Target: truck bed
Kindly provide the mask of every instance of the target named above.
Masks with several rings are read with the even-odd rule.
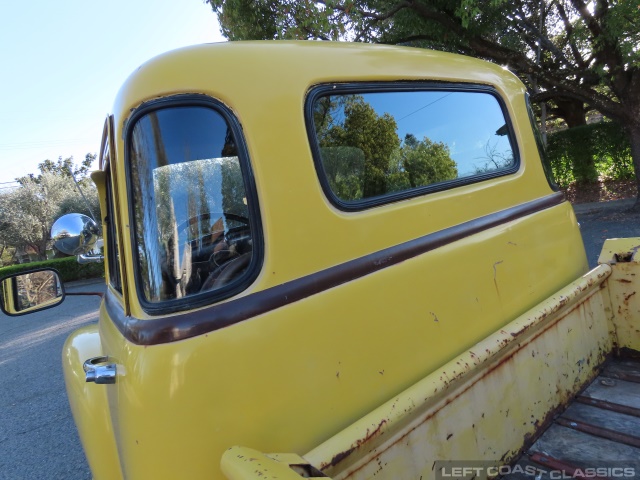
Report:
[[[511,473],[502,477],[509,480],[540,478],[549,478],[551,470],[562,471],[568,476],[573,476],[588,469],[601,469],[603,473],[611,473],[610,468],[634,468],[634,477],[640,475],[640,360],[630,359],[610,359],[596,378],[585,390],[581,392],[562,414],[558,416],[520,459]],[[607,475],[597,475],[601,478]]]

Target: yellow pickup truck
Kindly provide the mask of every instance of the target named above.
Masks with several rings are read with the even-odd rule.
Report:
[[[598,267],[589,272],[575,213],[553,181],[543,159],[524,85],[505,68],[462,56],[410,48],[318,42],[242,42],[191,47],[162,55],[141,66],[123,85],[105,125],[99,171],[91,175],[100,192],[107,289],[98,324],[77,330],[66,342],[63,358],[68,397],[94,479],[231,479],[366,478],[370,479],[521,478],[632,478],[640,474],[640,297],[639,239],[607,240]],[[70,243],[83,232],[60,231],[56,234]],[[3,309],[15,313],[10,295],[4,296]]]

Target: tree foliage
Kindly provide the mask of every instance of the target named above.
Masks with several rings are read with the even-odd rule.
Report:
[[[400,142],[396,132],[397,126],[395,120],[388,114],[378,115],[373,108],[358,95],[354,95],[347,98],[344,108],[345,119],[343,123],[333,125],[327,132],[321,146],[347,146],[359,149],[363,154],[365,159],[363,177],[364,183],[361,195],[366,198],[386,193],[386,173],[389,168],[390,157],[394,150],[399,147]]]
[[[257,0],[208,0],[218,17],[224,34],[231,40],[264,39],[328,39],[411,45],[432,48],[485,58],[507,66],[526,79],[535,76],[546,89],[545,98],[563,98],[587,103],[611,118],[630,117],[630,112],[625,112],[624,99],[629,88],[638,87],[640,80],[640,27],[639,0],[597,0],[591,4],[580,0],[456,0],[343,0],[327,1]]]
[[[90,214],[89,209],[79,193],[69,173],[69,168],[80,177],[79,182],[84,194],[92,205],[91,209],[95,212],[99,211],[97,192],[90,180],[86,175],[95,156],[88,154],[81,166],[76,166],[71,158],[54,162],[47,160],[39,165],[40,174],[26,176],[18,179],[20,186],[0,195],[0,244],[23,250],[31,250],[41,259],[46,259],[46,252],[50,245],[50,235],[51,227],[55,220],[64,214],[73,212]]]
[[[56,258],[43,261],[37,261],[26,264],[18,264],[0,268],[0,276],[7,276],[17,274],[38,268],[52,268],[58,271],[63,282],[68,282],[88,278],[104,277],[104,263],[95,263],[79,264],[75,257],[66,257],[62,258]]]
[[[449,147],[442,142],[434,142],[426,137],[421,141],[411,134],[407,134],[402,145],[398,150],[396,155],[398,170],[403,173],[401,177],[405,178],[409,188],[415,188],[457,178],[458,174],[457,163],[451,158]]]
[[[60,156],[56,162],[49,159],[45,160],[38,165],[39,175],[32,174],[16,179],[17,183],[23,183],[30,179],[39,182],[42,176],[47,173],[66,178],[72,181],[74,177],[77,181],[86,180],[91,170],[91,165],[97,158],[96,154],[86,154],[85,158],[80,165],[76,165],[71,157],[64,159]]]
[[[630,147],[628,140],[621,131],[619,126],[611,122],[600,122],[556,132],[550,135],[548,141],[547,152],[556,182],[562,187],[566,187],[574,182],[583,183],[593,182],[599,179],[628,180],[633,178],[633,166],[631,162]]]
[[[231,39],[324,39],[387,43],[425,47],[479,57],[505,65],[531,86],[535,85],[533,100],[551,102],[556,114],[572,124],[583,123],[587,106],[614,120],[624,128],[630,142],[637,180],[640,185],[640,0],[478,0],[327,0],[323,1],[261,0],[207,0],[219,17],[224,35]]]

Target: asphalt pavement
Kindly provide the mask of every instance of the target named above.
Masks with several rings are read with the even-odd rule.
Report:
[[[629,209],[635,204],[635,199],[628,199],[607,202],[580,204],[574,205],[574,210],[579,221],[588,261],[591,268],[595,267],[604,241],[609,238],[640,237],[640,213],[630,212]]]
[[[91,476],[74,424],[66,396],[62,371],[61,354],[64,341],[72,331],[84,325],[96,322],[98,318],[99,296],[67,296],[63,303],[59,306],[24,316],[10,317],[0,313],[0,480],[30,480],[45,479],[88,480]],[[75,282],[65,285],[65,290],[72,292],[105,291],[104,278],[90,281]]]

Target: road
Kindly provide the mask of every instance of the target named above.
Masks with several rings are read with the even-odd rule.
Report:
[[[0,313],[0,480],[43,479],[86,480],[91,477],[72,419],[65,392],[60,357],[64,341],[69,333],[80,326],[96,321],[100,297],[69,296],[61,306],[23,317],[8,317]],[[620,201],[604,204],[577,205],[575,209],[580,223],[590,265],[595,267],[602,244],[606,238],[640,236],[640,215],[625,213],[633,202]],[[72,286],[69,291],[86,291],[105,290],[102,281]]]
[[[574,209],[581,227],[581,231],[590,267],[595,267],[604,241],[608,238],[640,237],[640,214],[627,211],[634,205],[635,199],[599,203],[575,205]]]
[[[15,480],[61,479],[70,480],[89,480],[91,476],[73,422],[65,393],[61,361],[61,354],[64,341],[71,332],[80,326],[97,321],[100,297],[95,296],[68,296],[60,306],[25,316],[9,317],[0,312],[0,480]],[[103,280],[91,283],[73,284],[68,291],[104,291]]]

